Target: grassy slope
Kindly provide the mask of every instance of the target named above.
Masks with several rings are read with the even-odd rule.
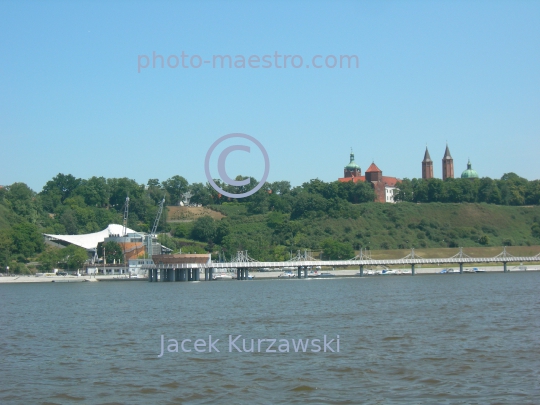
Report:
[[[356,248],[369,246],[372,250],[379,249],[442,248],[455,246],[471,247],[501,246],[509,243],[514,246],[540,245],[540,239],[533,237],[531,231],[532,224],[540,217],[540,207],[522,207],[500,206],[485,204],[416,204],[412,203],[388,204],[369,203],[351,206],[351,212],[356,213],[357,218],[335,218],[325,217],[298,220],[300,228],[292,243],[293,249],[305,248],[318,249],[322,240],[329,238],[350,243]],[[242,206],[219,207],[233,223],[233,233],[254,237],[270,238],[273,231],[266,225],[267,215],[248,216]],[[487,245],[480,244],[480,238],[485,235],[489,238]],[[287,245],[291,246],[291,239]]]
[[[449,258],[459,253],[459,248],[425,248],[423,249],[415,249],[415,254],[421,257],[432,258]],[[492,247],[484,247],[464,248],[463,253],[471,257],[493,257],[502,252],[502,248],[499,246],[494,246]],[[393,250],[375,250],[371,252],[371,257],[374,259],[400,259],[411,253],[411,250],[398,249]],[[507,252],[514,256],[534,256],[540,253],[540,248],[539,244],[534,246],[517,246],[507,247]]]

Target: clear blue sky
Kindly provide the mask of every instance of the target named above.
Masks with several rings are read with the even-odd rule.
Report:
[[[456,175],[465,169],[468,157],[480,175],[498,178],[510,170],[531,180],[540,178],[540,2],[526,1],[364,1],[248,1],[148,2],[19,1],[0,1],[0,184],[7,185],[20,180],[39,192],[45,183],[59,172],[85,178],[93,176],[130,177],[144,184],[150,178],[166,179],[178,173],[192,182],[205,182],[203,163],[206,151],[218,137],[237,131],[257,137],[267,149],[271,163],[269,181],[290,180],[294,186],[313,178],[331,181],[341,177],[352,146],[363,172],[373,159],[386,176],[419,177],[426,142],[435,163],[435,177],[441,177],[441,161],[447,140],[454,159]],[[215,54],[246,55],[300,54],[307,65],[313,55],[358,54],[360,68],[214,69],[209,65],[196,69],[147,68],[138,73],[137,56],[154,52],[164,55],[197,54],[208,60]],[[231,176],[240,173],[260,178],[262,171],[256,153],[233,152],[226,165]]]

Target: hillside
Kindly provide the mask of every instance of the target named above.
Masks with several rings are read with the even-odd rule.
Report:
[[[205,207],[198,207],[176,206],[167,206],[167,222],[171,223],[178,222],[190,222],[204,216],[209,216],[216,220],[219,220],[225,216],[221,213]]]
[[[174,176],[164,181],[149,179],[147,186],[126,178],[110,178],[96,177],[81,179],[60,173],[44,185],[42,192],[36,193],[23,182],[0,188],[0,267],[22,265],[35,261],[47,261],[48,250],[44,250],[42,233],[63,234],[81,234],[99,231],[111,223],[122,223],[125,207],[129,207],[128,228],[146,232],[151,229],[157,216],[159,203],[165,198],[166,209],[157,227],[162,243],[176,251],[225,253],[229,257],[239,250],[247,250],[250,256],[258,260],[287,260],[294,251],[307,249],[322,253],[324,258],[349,259],[360,249],[379,250],[439,249],[463,247],[468,248],[511,246],[532,246],[540,244],[540,180],[528,181],[512,173],[506,174],[499,180],[485,179],[468,180],[450,179],[445,181],[413,179],[400,185],[402,201],[396,204],[373,203],[374,195],[372,187],[365,183],[322,182],[316,178],[294,188],[286,180],[266,184],[263,190],[241,200],[225,199],[208,185],[196,183],[190,184],[182,176]],[[188,190],[191,194],[190,201],[199,207],[174,206]],[[250,188],[257,184],[256,179],[250,179]],[[229,192],[241,191],[230,187]]]
[[[213,238],[211,242],[220,245],[225,251],[248,250],[251,256],[260,260],[286,258],[290,252],[302,249],[323,250],[329,255],[331,243],[339,243],[348,252],[362,248],[377,250],[402,249],[403,257],[412,246],[417,249],[428,248],[448,248],[455,253],[457,247],[475,248],[494,247],[493,252],[500,252],[500,246],[532,246],[540,244],[539,234],[533,232],[533,227],[540,222],[540,207],[519,207],[484,204],[452,204],[435,203],[419,204],[402,202],[394,205],[373,203],[349,205],[346,211],[340,211],[340,215],[326,215],[290,220],[288,215],[276,212],[254,215],[249,215],[244,205],[232,203],[212,207],[228,216],[222,221],[228,225],[228,234],[219,240]],[[472,249],[469,254],[478,255]]]

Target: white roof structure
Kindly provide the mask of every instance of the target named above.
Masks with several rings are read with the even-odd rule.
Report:
[[[88,250],[95,250],[99,242],[103,242],[105,238],[109,237],[111,235],[121,235],[123,232],[123,226],[116,224],[109,224],[108,227],[101,231],[93,233],[81,235],[60,235],[42,234],[52,241],[58,240],[79,246]],[[126,227],[126,233],[135,233],[137,232]]]

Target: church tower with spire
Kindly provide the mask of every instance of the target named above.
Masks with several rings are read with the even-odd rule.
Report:
[[[447,143],[446,147],[445,154],[442,160],[442,166],[443,180],[445,180],[448,178],[454,178],[454,170],[453,159],[451,156],[448,145]]]
[[[427,147],[426,145],[426,149],[424,158],[422,162],[422,179],[430,179],[434,177],[433,172],[433,161],[431,160],[429,152]]]
[[[355,162],[354,154],[352,148],[351,147],[350,160],[349,164],[344,168],[344,178],[362,177],[361,176],[361,169],[359,165]]]

